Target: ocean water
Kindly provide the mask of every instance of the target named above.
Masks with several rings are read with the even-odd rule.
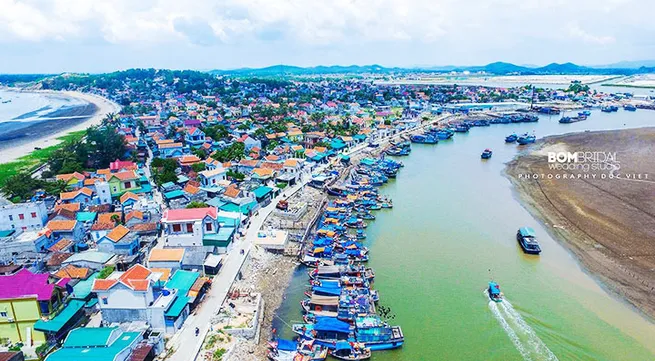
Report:
[[[20,92],[4,89],[0,89],[0,134],[26,126],[48,117],[48,115],[60,113],[63,110],[86,106],[88,103],[82,100],[61,94],[53,94],[26,92]]]
[[[377,219],[368,223],[366,244],[370,249],[369,265],[377,272],[374,286],[380,293],[380,304],[390,308],[395,317],[391,322],[401,326],[405,335],[405,345],[400,349],[373,353],[373,361],[462,360],[535,360],[642,361],[655,360],[655,325],[638,314],[631,306],[607,293],[578,263],[518,201],[509,181],[502,174],[506,163],[517,154],[518,145],[504,143],[504,136],[513,133],[535,132],[538,137],[590,130],[603,130],[655,126],[655,111],[639,110],[633,113],[621,111],[609,114],[594,110],[588,120],[572,124],[558,124],[559,116],[541,117],[539,123],[503,124],[474,128],[467,134],[456,134],[451,141],[441,141],[436,145],[413,145],[411,156],[400,158],[405,165],[396,178],[381,188],[381,193],[394,198],[394,209],[377,211]],[[285,301],[278,311],[274,325],[284,337],[294,337],[288,325],[301,320],[300,302],[307,283],[306,271],[299,269],[285,294]],[[521,226],[534,227],[544,251],[541,256],[524,255],[517,244],[514,233]],[[490,304],[483,292],[490,277],[498,281],[509,303],[501,305]],[[490,160],[481,162],[480,153],[490,147],[494,153]]]

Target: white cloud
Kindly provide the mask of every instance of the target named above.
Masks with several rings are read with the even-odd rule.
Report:
[[[594,35],[588,32],[583,29],[577,24],[572,24],[569,28],[569,34],[574,38],[576,38],[588,43],[603,45],[614,43],[616,39],[612,36]]]
[[[107,43],[115,49],[127,48],[214,47],[238,48],[252,55],[269,44],[283,44],[280,51],[315,52],[322,48],[329,53],[347,56],[352,48],[362,49],[362,53],[383,55],[379,62],[384,63],[385,49],[402,46],[407,58],[419,58],[416,62],[433,63],[450,55],[454,62],[479,63],[484,60],[508,60],[505,51],[514,56],[543,48],[564,56],[575,56],[576,47],[601,47],[609,54],[639,54],[639,48],[626,49],[634,44],[654,44],[655,26],[650,14],[655,13],[655,1],[627,0],[302,0],[0,0],[0,44],[40,45],[55,44],[65,47],[77,43]],[[362,57],[342,60],[346,63],[358,62]],[[399,55],[394,52],[389,58],[398,59]],[[280,54],[273,54],[280,59],[286,59]],[[594,53],[587,50],[579,55]]]

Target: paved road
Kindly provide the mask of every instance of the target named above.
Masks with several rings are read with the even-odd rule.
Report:
[[[186,361],[195,360],[202,346],[203,341],[209,330],[212,317],[218,313],[228,293],[251,249],[259,231],[267,217],[274,209],[278,201],[287,198],[302,188],[310,181],[312,177],[306,176],[296,185],[282,192],[266,207],[259,210],[257,214],[250,219],[250,224],[245,236],[235,241],[233,249],[227,256],[219,275],[214,278],[213,283],[202,304],[196,309],[195,314],[189,317],[182,328],[170,340],[168,346],[175,350],[167,360],[174,361]],[[441,117],[417,127],[401,132],[391,137],[378,140],[381,145],[396,137],[420,130],[439,121],[447,120],[449,117]],[[351,149],[347,154],[351,155],[367,148],[367,144],[362,144]],[[329,165],[322,165],[316,171],[325,170]],[[200,336],[195,336],[196,326],[200,331]],[[240,249],[244,249],[244,255],[240,254]]]
[[[227,256],[218,276],[214,278],[213,283],[202,304],[196,311],[195,315],[189,317],[182,328],[170,339],[169,346],[176,350],[168,359],[172,361],[185,361],[194,360],[199,352],[202,345],[202,341],[209,330],[211,318],[218,313],[234,281],[251,249],[259,231],[267,217],[274,209],[278,201],[289,196],[302,188],[306,182],[301,182],[295,186],[285,190],[266,207],[259,210],[250,220],[250,224],[245,236],[235,242],[232,250]],[[200,335],[195,337],[195,327],[200,329]],[[240,249],[244,249],[244,255],[240,254]]]

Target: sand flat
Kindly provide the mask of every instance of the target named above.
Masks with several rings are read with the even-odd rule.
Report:
[[[58,138],[71,132],[84,130],[91,126],[100,124],[103,118],[109,113],[116,113],[121,110],[119,105],[107,99],[97,95],[72,91],[57,92],[53,91],[43,91],[46,93],[58,94],[76,98],[95,105],[98,110],[86,120],[77,123],[69,127],[63,127],[56,130],[47,132],[40,137],[27,142],[19,142],[14,146],[0,150],[0,163],[6,163],[14,161],[21,157],[30,153],[37,147],[45,148],[59,143]]]

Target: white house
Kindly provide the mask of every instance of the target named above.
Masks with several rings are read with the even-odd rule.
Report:
[[[48,215],[46,206],[44,201],[40,201],[36,202],[30,202],[5,205],[0,207],[0,230],[24,230],[22,231],[35,230],[37,231],[42,229],[48,220]]]
[[[210,234],[214,234],[218,231],[219,225],[217,221],[217,210],[214,206],[204,208],[178,209],[165,210],[161,222],[164,228],[164,232],[167,236],[165,242],[165,246],[170,247],[187,247],[202,246],[204,237]]]
[[[187,248],[204,247],[206,251],[210,253],[214,251],[221,253],[225,253],[231,248],[233,238],[236,228],[229,226],[220,226],[216,207],[207,207],[205,208],[179,209],[172,209],[165,211],[161,220],[166,238],[164,245],[165,248],[172,248],[183,247]]]
[[[212,170],[205,170],[198,173],[200,178],[200,182],[203,187],[214,187],[218,186],[220,180],[226,180],[226,172],[225,168],[216,168]]]
[[[154,272],[141,265],[137,264],[124,272],[114,272],[106,279],[95,279],[92,289],[97,295],[103,321],[107,323],[127,323],[137,320],[144,320],[155,330],[159,330],[169,333],[173,333],[179,329],[188,316],[189,310],[187,290],[181,291],[177,289],[162,287],[160,281],[161,273]]]

